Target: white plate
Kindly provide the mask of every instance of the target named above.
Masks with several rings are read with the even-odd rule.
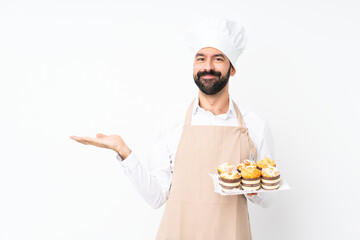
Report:
[[[238,189],[234,189],[227,192],[222,191],[219,184],[219,178],[218,180],[219,175],[217,174],[210,174],[209,172],[209,174],[213,181],[214,185],[214,190],[215,192],[220,194],[221,195],[236,195],[252,193],[265,192],[273,192],[280,191],[289,190],[292,188],[283,180],[285,179],[280,178],[280,185],[278,189],[274,190],[265,190],[261,188],[260,190],[251,191],[247,191]]]

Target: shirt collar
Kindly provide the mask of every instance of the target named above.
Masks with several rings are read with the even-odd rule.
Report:
[[[236,112],[234,107],[233,102],[229,94],[229,107],[228,111],[224,114],[217,115],[217,116],[225,118],[236,118]],[[211,114],[212,114],[211,112],[204,109],[199,106],[199,96],[197,95],[195,99],[194,104],[192,115],[196,115],[196,114],[208,112]]]

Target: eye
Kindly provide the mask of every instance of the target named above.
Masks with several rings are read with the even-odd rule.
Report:
[[[203,57],[199,57],[198,59],[197,57],[197,61],[204,61],[204,58]]]
[[[215,60],[219,62],[222,61],[223,61],[223,59],[219,57],[215,58]]]

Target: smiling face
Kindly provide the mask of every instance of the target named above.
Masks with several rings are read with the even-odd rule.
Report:
[[[195,56],[193,76],[196,84],[202,92],[208,95],[212,95],[216,94],[222,90],[227,84],[230,76],[233,76],[236,72],[226,55],[217,49],[209,47],[200,49]]]

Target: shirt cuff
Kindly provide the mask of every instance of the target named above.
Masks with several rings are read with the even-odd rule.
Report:
[[[119,154],[116,155],[117,160],[119,160],[121,165],[125,168],[130,170],[135,168],[139,163],[139,160],[138,160],[133,152],[131,152],[129,156],[125,159],[123,160]]]
[[[249,196],[248,194],[245,194],[245,196],[247,199],[252,201],[252,202],[256,200],[256,195]]]
[[[245,195],[247,199],[251,201],[251,202],[260,206],[264,208],[267,208],[273,203],[276,192],[269,192],[265,193],[258,193],[257,195],[249,196],[247,194]]]

